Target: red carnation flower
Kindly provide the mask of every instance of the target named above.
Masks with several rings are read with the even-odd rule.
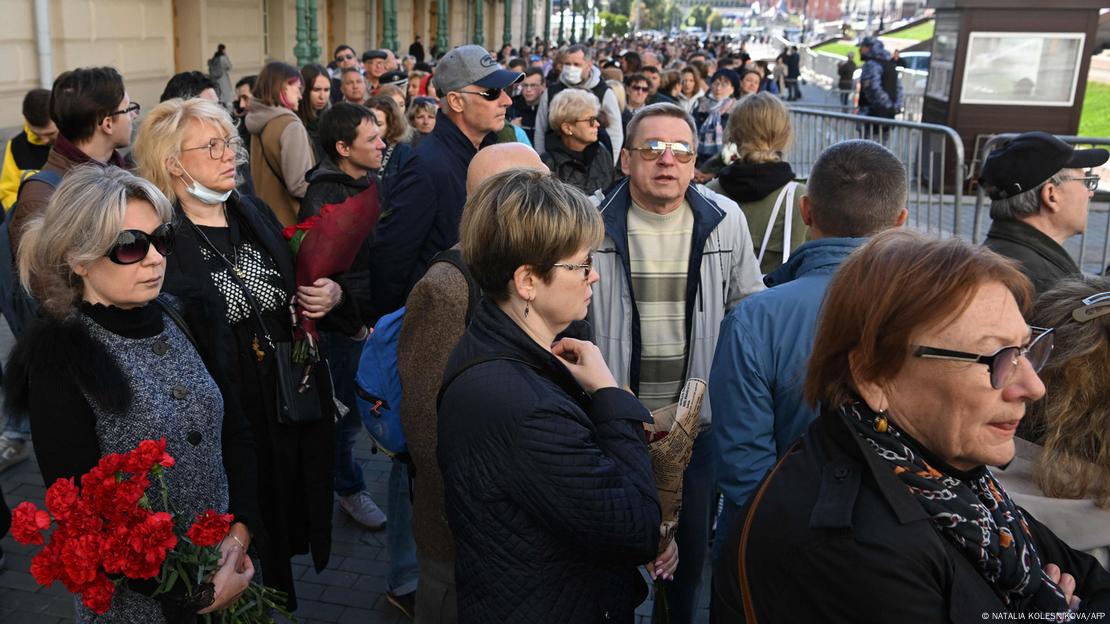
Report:
[[[174,465],[174,460],[166,451],[166,441],[164,437],[156,441],[152,440],[144,440],[132,451],[127,455],[126,472],[134,474],[144,474],[148,472],[156,465],[167,467]]]
[[[38,584],[43,586],[47,586],[58,580],[65,574],[61,563],[57,537],[53,537],[51,543],[46,545],[32,560],[30,571]]]
[[[95,613],[100,614],[107,612],[111,605],[112,599],[115,589],[115,584],[102,573],[98,573],[95,579],[86,586],[81,593],[82,602],[91,610]]]
[[[38,509],[33,503],[25,501],[19,504],[12,512],[12,520],[11,533],[14,539],[23,544],[31,544],[42,545],[45,540],[42,532],[50,526],[51,522],[49,514],[45,511]]]
[[[159,574],[168,551],[176,545],[178,540],[174,533],[172,516],[166,512],[151,513],[143,522],[131,526],[127,538],[124,560],[123,573],[128,577],[138,579],[153,578]]]
[[[234,516],[230,514],[220,514],[211,508],[197,515],[197,519],[186,534],[190,541],[196,545],[202,547],[216,546],[228,535]]]
[[[65,540],[61,545],[60,560],[64,568],[65,575],[62,579],[71,593],[79,593],[82,587],[94,581],[101,566],[100,545],[100,535],[85,535]]]
[[[60,524],[67,521],[71,512],[75,507],[79,499],[80,493],[72,478],[67,479],[59,478],[47,491],[45,500],[48,511]]]

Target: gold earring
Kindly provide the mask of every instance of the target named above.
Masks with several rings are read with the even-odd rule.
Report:
[[[882,410],[877,415],[873,424],[874,430],[879,433],[886,433],[889,428],[889,422],[886,414],[886,410]]]

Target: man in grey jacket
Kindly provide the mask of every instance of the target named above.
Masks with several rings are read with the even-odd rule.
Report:
[[[629,123],[627,139],[621,152],[621,170],[629,177],[618,184],[599,202],[607,236],[592,262],[602,279],[595,285],[589,315],[596,342],[618,382],[630,388],[650,410],[675,402],[687,378],[708,378],[722,319],[743,297],[764,289],[745,218],[737,205],[725,197],[691,184],[697,145],[694,121],[681,107],[661,102],[641,109]],[[683,502],[677,533],[680,562],[668,594],[671,622],[686,623],[693,619],[716,495],[713,438],[708,432],[712,407],[708,402],[702,407],[701,428],[683,483]]]

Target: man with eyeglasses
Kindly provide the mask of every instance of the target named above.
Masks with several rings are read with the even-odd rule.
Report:
[[[513,107],[516,117],[513,121],[524,130],[530,142],[535,143],[534,137],[537,112],[540,100],[543,95],[546,86],[542,69],[530,66],[524,73],[524,78],[520,85],[521,93],[513,98]]]
[[[15,204],[8,214],[8,234],[13,259],[17,256],[20,237],[27,220],[42,213],[62,178],[73,168],[86,163],[102,166],[112,165],[130,169],[130,164],[117,150],[130,144],[132,123],[139,113],[139,104],[131,102],[118,71],[110,67],[78,69],[62,73],[54,82],[50,99],[50,118],[57,127],[58,134],[43,167],[36,176],[25,179],[20,186]],[[0,472],[19,463],[30,455],[30,425],[26,413],[7,413],[4,430],[0,437]],[[15,306],[25,312],[32,304],[26,292],[19,288],[14,266],[0,267],[6,274],[2,279],[11,287],[6,295],[26,304]],[[16,337],[20,336],[24,324],[32,319],[11,314],[11,301],[5,301],[4,310],[8,323]]]
[[[434,130],[423,139],[397,174],[385,203],[386,212],[376,231],[377,238],[371,265],[375,312],[378,317],[402,306],[411,287],[423,274],[433,256],[458,242],[458,227],[466,197],[465,180],[468,165],[479,149],[498,142],[497,134],[506,124],[505,114],[512,101],[504,90],[523,79],[523,74],[505,70],[479,45],[464,45],[451,50],[439,61],[433,81],[437,92],[441,94]]]
[[[614,186],[598,205],[605,225],[605,240],[594,254],[594,266],[602,279],[595,285],[588,317],[596,342],[619,385],[629,387],[648,408],[653,410],[676,402],[687,378],[708,379],[722,318],[745,297],[764,288],[747,223],[736,202],[692,183],[697,145],[693,118],[676,104],[659,103],[642,108],[629,123],[627,140],[621,152],[621,169],[628,177]],[[682,507],[677,530],[679,565],[667,593],[671,622],[690,623],[699,604],[698,595],[716,497],[716,485],[710,403],[702,406],[700,429],[689,465],[684,474]]]
[[[342,75],[347,69],[352,68],[361,73],[362,69],[355,51],[352,47],[346,44],[342,44],[336,47],[333,57],[336,67],[332,77],[331,102],[337,103],[343,100],[344,95],[341,90],[342,84]]]
[[[979,182],[990,196],[992,225],[983,244],[999,254],[1017,260],[1039,294],[1053,287],[1060,279],[1080,273],[1080,269],[1062,245],[1068,238],[1086,231],[1089,201],[1098,185],[1099,177],[1088,170],[1106,163],[1110,155],[1106,149],[1076,149],[1053,135],[1043,132],[1029,132],[1020,135],[989,155],[983,165]]]
[[[625,111],[622,114],[622,122],[625,128],[627,135],[627,127],[633,116],[641,109],[647,105],[647,100],[651,91],[651,83],[644,74],[635,73],[626,77],[625,82],[627,86],[627,103]]]
[[[380,84],[381,77],[388,71],[388,64],[389,54],[384,50],[370,50],[363,53],[362,58],[362,62],[364,66],[367,89],[370,95],[374,95]]]

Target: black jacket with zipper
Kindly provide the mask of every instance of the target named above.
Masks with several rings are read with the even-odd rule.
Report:
[[[635,607],[646,597],[646,587],[636,567],[656,557],[661,514],[642,425],[652,417],[628,391],[608,387],[588,396],[556,357],[528,337],[498,306],[487,299],[480,302],[471,324],[448,360],[438,412],[438,462],[444,477],[447,518],[455,539],[459,621],[463,624],[498,622],[555,623],[633,622]]]

